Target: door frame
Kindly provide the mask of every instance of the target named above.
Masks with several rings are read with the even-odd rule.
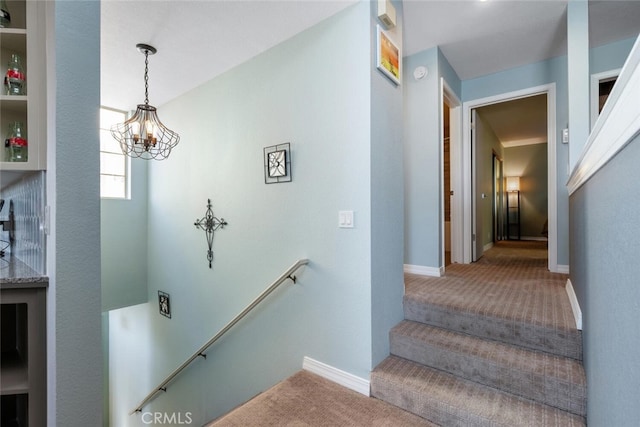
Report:
[[[493,239],[494,243],[505,239],[504,229],[505,221],[504,214],[505,214],[504,191],[505,184],[504,169],[504,160],[493,150],[493,192],[492,196],[493,212]]]
[[[461,177],[464,200],[460,201],[458,208],[462,209],[462,217],[461,222],[451,226],[463,230],[462,242],[463,246],[462,262],[470,263],[472,259],[472,230],[473,210],[471,192],[473,184],[472,175],[471,136],[471,113],[473,109],[502,102],[543,94],[547,94],[547,162],[548,186],[547,190],[548,204],[548,267],[551,272],[559,272],[558,267],[557,216],[557,162],[556,139],[556,83],[542,85],[463,102],[462,137],[461,158],[456,159],[456,163],[461,164]],[[455,153],[451,153],[452,158]]]
[[[442,110],[446,100],[450,110],[449,122],[450,136],[450,171],[451,189],[453,193],[451,197],[451,263],[463,263],[463,238],[462,229],[456,225],[461,224],[463,217],[462,212],[463,190],[460,161],[453,160],[461,158],[462,140],[462,103],[445,79],[441,76],[440,84],[440,183],[444,183],[444,115]],[[441,274],[445,271],[445,230],[444,199],[447,195],[442,194],[440,199],[441,237],[440,242],[441,248]],[[439,185],[441,193],[443,185]]]

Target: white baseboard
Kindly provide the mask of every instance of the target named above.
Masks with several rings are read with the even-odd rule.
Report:
[[[424,276],[439,277],[443,276],[444,272],[444,267],[431,267],[415,265],[404,264],[404,272],[407,273],[422,275]]]
[[[570,274],[570,270],[569,265],[557,265],[556,267],[556,271],[554,272],[565,274]]]
[[[485,245],[484,244],[483,251],[484,252],[485,252],[492,248],[494,246],[494,242],[490,242]]]
[[[356,376],[354,375],[305,356],[303,360],[303,369],[313,373],[366,396],[370,396],[370,381]]]
[[[571,307],[573,312],[576,325],[578,330],[582,330],[582,314],[581,309],[571,282],[568,278],[565,288],[570,301]]]
[[[520,240],[529,241],[548,241],[548,239],[547,237],[539,236],[541,237],[535,236],[522,236]]]

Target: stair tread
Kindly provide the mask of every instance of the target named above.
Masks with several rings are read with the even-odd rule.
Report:
[[[464,333],[572,358],[580,360],[582,356],[582,334],[575,326],[567,296],[562,283],[562,275],[548,273],[532,278],[523,277],[512,283],[492,270],[485,270],[479,265],[472,270],[467,267],[456,265],[447,269],[447,276],[438,278],[405,274],[404,318],[411,320]]]
[[[482,425],[503,426],[534,425],[539,426],[585,426],[584,418],[574,414],[520,397],[480,384],[395,356],[390,356],[374,369],[371,376],[372,395],[403,408],[437,424],[452,426]]]
[[[414,339],[426,344],[435,345],[457,353],[466,354],[493,362],[494,364],[516,369],[559,378],[575,384],[586,385],[586,379],[582,364],[577,360],[543,352],[476,337],[412,321],[404,320],[397,325],[391,330],[391,334],[399,334],[408,338]]]
[[[391,350],[392,354],[483,384],[582,415],[586,413],[586,378],[582,364],[577,360],[480,338],[411,321],[405,320],[394,327],[390,332]]]

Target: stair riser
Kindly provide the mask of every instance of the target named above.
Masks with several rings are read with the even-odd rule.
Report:
[[[557,378],[545,377],[543,373],[534,373],[502,366],[489,360],[484,360],[462,353],[456,352],[416,340],[406,336],[392,332],[390,339],[392,354],[482,384],[509,392],[513,394],[583,416],[586,416],[586,389],[584,385],[568,383]]]
[[[442,426],[493,426],[515,427],[520,426],[551,427],[585,427],[585,422],[583,417],[543,405],[465,380],[391,356],[380,364],[371,375],[371,395]]]
[[[477,314],[453,311],[436,305],[425,304],[406,297],[404,303],[405,319],[472,335],[535,350],[542,351],[560,356],[581,360],[582,354],[581,336],[579,331],[563,333],[530,324],[523,324],[504,319],[481,316]]]

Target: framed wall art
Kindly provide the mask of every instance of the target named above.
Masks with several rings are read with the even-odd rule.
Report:
[[[285,143],[264,148],[264,166],[265,183],[268,184],[285,182],[289,182],[292,180],[291,169],[291,162],[290,143]]]
[[[158,291],[158,297],[159,313],[164,316],[170,318],[171,318],[171,314],[170,295],[167,293],[160,291]]]
[[[388,33],[383,30],[381,26],[377,25],[377,68],[397,85],[401,85],[402,60],[401,51],[391,38]]]

